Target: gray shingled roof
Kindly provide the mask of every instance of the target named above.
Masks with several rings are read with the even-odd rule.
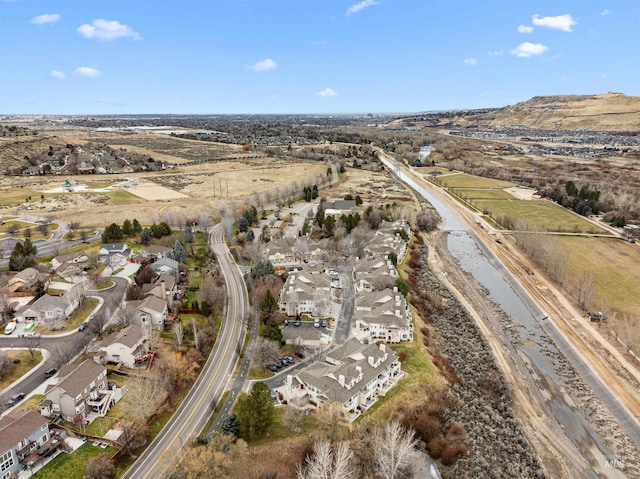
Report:
[[[62,379],[57,384],[48,386],[47,391],[57,387],[63,390],[70,396],[75,398],[79,394],[94,380],[103,372],[107,373],[105,367],[91,360],[86,360],[78,365],[67,365],[61,368],[58,374]]]
[[[48,422],[46,418],[36,411],[27,411],[23,413],[12,413],[0,419],[0,453],[3,453],[16,446],[20,440],[29,436],[36,431],[40,430],[41,427]]]
[[[112,344],[119,343],[132,349],[145,335],[144,329],[138,323],[125,328],[118,332],[114,332],[102,341],[102,347],[106,347]]]

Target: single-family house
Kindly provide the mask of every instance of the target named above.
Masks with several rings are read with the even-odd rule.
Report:
[[[176,280],[174,276],[168,274],[162,273],[151,283],[146,283],[142,285],[142,292],[144,296],[151,295],[167,301],[171,305],[175,296],[178,292]]]
[[[78,414],[84,419],[90,410],[104,416],[115,401],[115,392],[108,388],[106,367],[91,360],[86,360],[79,364],[72,364],[63,366],[58,373],[57,383],[47,385],[45,391],[46,398],[39,406],[41,414],[48,417],[60,415],[67,421],[72,421]]]
[[[353,337],[346,342],[327,354],[324,361],[316,362],[296,373],[288,375],[283,385],[275,390],[287,405],[301,409],[320,407],[326,404],[338,404],[347,420],[353,421],[374,404],[379,396],[384,396],[398,381],[403,375],[398,358],[392,350],[383,344],[362,344]]]
[[[8,281],[7,286],[10,293],[21,292],[35,293],[39,282],[45,290],[51,281],[49,275],[43,273],[34,268],[26,268],[12,276]]]
[[[275,266],[280,265],[293,264],[297,262],[294,248],[296,243],[295,239],[283,237],[273,239],[264,246],[263,256]]]
[[[39,324],[50,325],[64,321],[77,309],[85,295],[84,287],[82,283],[77,283],[62,296],[53,296],[46,294],[37,299],[34,303],[23,306],[16,312],[15,317],[18,322],[29,321],[34,321]]]
[[[113,268],[124,265],[133,255],[132,251],[126,244],[114,243],[106,243],[101,245],[98,254],[98,260],[103,263],[106,263]]]
[[[352,319],[352,334],[361,341],[373,341],[382,340],[391,344],[413,340],[413,329],[411,312],[403,295],[394,286],[393,290],[389,289],[371,292],[363,292],[356,295],[355,310]]]
[[[142,364],[143,357],[149,350],[149,346],[148,335],[149,329],[139,324],[133,324],[117,332],[111,334],[101,342],[99,353],[93,359],[103,364],[109,362],[120,363],[127,368],[132,368],[138,363]]]
[[[179,275],[179,264],[176,260],[165,257],[150,264],[151,268],[158,274],[165,274],[172,275],[178,281]]]
[[[132,321],[147,328],[150,327],[156,330],[163,331],[168,312],[168,306],[167,301],[151,295],[141,300],[131,301],[127,302],[127,307],[132,313]]]
[[[88,258],[84,252],[77,252],[75,253],[70,253],[54,257],[51,262],[52,268],[56,274],[64,278],[80,275],[88,265]]]
[[[35,411],[26,411],[21,413],[12,413],[0,419],[0,478],[7,479],[18,476],[18,474],[27,464],[26,460],[31,453],[40,448],[49,447],[51,438],[47,419]]]

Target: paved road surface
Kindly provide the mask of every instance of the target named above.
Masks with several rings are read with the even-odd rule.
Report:
[[[219,225],[214,227],[211,236],[211,247],[216,256],[225,280],[228,296],[226,315],[215,346],[195,384],[181,405],[160,433],[123,477],[125,479],[157,479],[169,476],[171,467],[176,461],[181,449],[195,439],[206,424],[213,411],[212,406],[218,402],[237,363],[244,339],[244,319],[249,311],[247,291],[240,272],[223,240],[223,230]]]

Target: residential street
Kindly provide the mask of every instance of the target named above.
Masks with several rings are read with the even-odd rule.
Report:
[[[228,298],[225,318],[213,350],[194,385],[178,409],[159,434],[122,478],[128,479],[157,478],[166,477],[183,447],[191,443],[203,429],[225,389],[239,357],[243,342],[245,328],[244,320],[249,312],[248,296],[242,276],[224,241],[222,227],[218,225],[213,228],[211,235],[211,247],[220,265],[226,286]]]

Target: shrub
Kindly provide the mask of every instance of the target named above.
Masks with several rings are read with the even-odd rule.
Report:
[[[441,461],[443,465],[449,466],[453,465],[458,458],[462,455],[466,454],[467,450],[466,446],[463,444],[456,444],[452,445],[445,447],[441,454]]]

